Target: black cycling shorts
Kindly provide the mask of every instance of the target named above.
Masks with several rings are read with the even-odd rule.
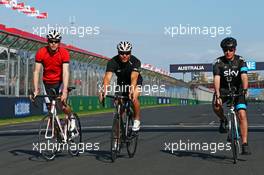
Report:
[[[247,102],[245,96],[246,95],[241,95],[235,98],[235,105],[234,103],[235,107],[235,111],[236,109],[237,111],[242,109],[245,110],[247,109]],[[227,98],[220,97],[222,100],[223,105],[225,103],[227,103],[231,100]],[[214,94],[213,99],[213,103],[215,103],[216,99],[216,94]]]
[[[61,91],[62,83],[50,84],[48,84],[44,83],[45,90],[44,94],[47,95],[52,95],[50,96],[55,95],[59,95],[59,94]],[[47,98],[45,98],[45,102],[47,103],[51,103],[51,99]],[[55,89],[55,93],[54,91]]]

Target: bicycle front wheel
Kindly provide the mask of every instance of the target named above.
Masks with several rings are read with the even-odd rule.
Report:
[[[238,154],[238,148],[239,150],[238,146],[239,146],[237,138],[237,128],[235,124],[234,117],[237,117],[232,115],[235,115],[233,114],[232,113],[231,120],[231,132],[230,130],[231,134],[230,132],[231,138],[231,144],[233,159],[234,164],[238,163],[237,162]]]
[[[113,117],[113,122],[111,134],[111,145],[110,149],[111,153],[111,159],[113,163],[115,161],[117,157],[117,153],[120,152],[121,148],[121,140],[120,121],[119,114],[115,114],[114,119]]]
[[[39,131],[39,151],[42,156],[47,160],[53,160],[55,157],[58,150],[57,145],[58,145],[57,143],[61,141],[61,138],[58,137],[59,133],[59,130],[57,129],[57,125],[55,121],[53,123],[52,118],[50,115],[46,115],[40,122]]]

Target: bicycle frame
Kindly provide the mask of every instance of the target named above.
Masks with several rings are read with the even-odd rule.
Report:
[[[54,124],[55,126],[55,119],[57,123],[60,131],[59,135],[60,133],[63,138],[63,142],[65,142],[66,143],[68,138],[67,137],[67,133],[66,135],[67,129],[66,127],[67,125],[64,126],[64,131],[63,131],[61,123],[59,117],[57,115],[56,104],[56,100],[54,99],[52,99],[51,108],[50,112],[52,115],[52,117],[48,119],[47,125],[45,133],[45,139],[50,139],[54,137],[55,129]],[[52,128],[52,132],[50,136],[48,136],[48,131],[50,124],[51,121],[52,123],[51,122]]]
[[[61,102],[58,102],[62,99],[61,98],[60,94],[56,95],[56,91],[54,89],[54,94],[50,95],[37,95],[35,98],[39,97],[44,98],[49,98],[48,114],[44,116],[40,123],[39,130],[39,142],[40,144],[44,143],[49,144],[50,140],[56,144],[56,146],[51,149],[49,147],[40,152],[43,157],[48,160],[53,160],[55,157],[58,151],[60,151],[61,147],[61,143],[65,144],[71,143],[78,144],[82,142],[82,137],[81,126],[79,118],[77,114],[73,112],[70,108],[70,106],[67,106],[67,103],[63,103],[61,104],[67,108],[67,113],[64,119],[60,119],[57,114],[56,104]],[[78,149],[71,149],[71,148],[67,150],[72,156],[76,156],[80,154]],[[68,87],[68,92],[76,88],[72,87]],[[34,100],[33,103],[35,102]]]
[[[232,124],[232,120],[234,122],[235,130],[235,139],[237,140],[241,139],[240,138],[238,130],[238,127],[237,116],[234,105],[235,99],[235,97],[237,97],[240,95],[235,93],[236,89],[231,87],[232,77],[227,77],[226,79],[228,83],[228,87],[229,93],[228,97],[231,98],[230,105],[226,105],[229,107],[229,111],[228,116],[229,114],[229,119],[232,119],[229,121],[231,121],[229,125],[229,129],[231,129]],[[233,119],[231,118],[230,117],[231,114],[233,114]]]
[[[123,100],[121,99],[115,99],[115,101],[114,105],[116,109],[116,114],[117,114],[119,115],[115,115],[113,116],[118,116],[120,120],[120,124],[119,124],[121,128],[120,127],[122,134],[122,140],[125,140],[128,134],[128,117],[131,117],[128,115],[126,115],[126,123],[125,121],[126,127],[124,127],[124,123],[122,115],[124,114],[128,114],[130,109],[130,102],[128,101],[123,102]]]
[[[137,133],[132,135],[133,131],[132,130],[133,121],[132,116],[133,113],[131,109],[131,104],[132,102],[125,96],[116,95],[112,96],[113,95],[108,95],[105,97],[109,97],[114,99],[114,105],[115,109],[112,128],[111,139],[111,154],[112,162],[114,162],[116,158],[118,153],[120,153],[123,144],[126,144],[127,151],[130,158],[134,156],[136,150],[138,137]],[[103,103],[104,105],[104,100]],[[125,114],[125,119],[124,117]],[[131,128],[130,126],[131,123]]]
[[[227,95],[223,95],[222,97],[227,97],[227,106],[229,109],[227,115],[228,113],[228,131],[229,129],[228,136],[228,141],[232,142],[231,143],[232,150],[234,162],[235,165],[237,161],[237,153],[239,153],[240,152],[239,147],[239,141],[240,137],[238,129],[238,125],[239,125],[236,111],[234,106],[235,104],[235,98],[237,98],[242,94],[239,92],[237,92],[237,88],[235,87],[231,87],[231,83],[232,79],[231,77],[227,77],[228,87],[228,91]]]

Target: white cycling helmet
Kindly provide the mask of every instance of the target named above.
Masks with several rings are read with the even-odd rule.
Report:
[[[130,52],[132,49],[132,44],[130,42],[126,41],[121,41],[117,46],[118,51],[121,52]]]
[[[53,30],[49,31],[49,32],[47,36],[47,39],[60,40],[62,39],[62,37],[60,33],[56,30]]]

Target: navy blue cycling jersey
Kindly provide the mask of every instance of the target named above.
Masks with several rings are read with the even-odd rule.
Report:
[[[231,78],[231,86],[236,87],[237,89],[237,90],[242,88],[242,85],[241,74],[247,73],[248,69],[246,63],[242,57],[238,55],[235,55],[234,59],[231,61],[226,59],[225,56],[224,56],[217,58],[215,63],[213,67],[213,72],[214,76],[216,75],[220,75],[220,89],[228,89],[228,84],[227,80]]]

